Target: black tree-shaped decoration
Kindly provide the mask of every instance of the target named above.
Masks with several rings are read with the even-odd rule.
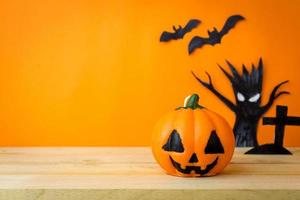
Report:
[[[289,81],[282,82],[275,86],[271,93],[268,101],[265,105],[261,105],[261,98],[263,75],[263,65],[261,57],[257,69],[252,63],[252,71],[249,73],[244,64],[243,67],[243,71],[241,75],[238,72],[234,66],[230,62],[226,61],[232,73],[232,75],[227,72],[219,65],[218,65],[222,71],[230,81],[235,95],[236,104],[235,104],[218,92],[213,85],[210,74],[206,72],[210,82],[205,82],[198,77],[192,72],[194,76],[202,85],[208,89],[215,95],[228,107],[233,111],[236,116],[236,118],[233,131],[235,135],[236,145],[238,147],[250,147],[258,145],[257,138],[257,128],[258,122],[264,113],[268,111],[273,104],[275,99],[284,94],[290,94],[286,91],[277,92],[280,87]]]

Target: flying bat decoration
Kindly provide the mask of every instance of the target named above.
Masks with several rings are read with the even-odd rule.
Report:
[[[225,23],[221,31],[218,31],[216,27],[215,29],[215,26],[213,31],[209,31],[208,29],[208,38],[205,38],[197,36],[193,37],[189,44],[188,49],[189,54],[193,53],[196,50],[194,49],[200,48],[205,45],[210,45],[215,46],[213,45],[221,43],[221,41],[224,35],[226,35],[236,24],[238,22],[245,19],[243,16],[239,15],[233,15],[229,17]]]
[[[185,34],[189,32],[193,29],[197,27],[201,22],[200,20],[196,19],[191,19],[186,25],[183,29],[182,26],[179,25],[179,28],[176,28],[174,25],[173,28],[174,32],[169,32],[165,31],[161,34],[160,41],[161,42],[167,42],[171,40],[173,40],[182,39],[185,35]]]

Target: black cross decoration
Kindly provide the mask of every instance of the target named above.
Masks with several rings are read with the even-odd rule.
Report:
[[[300,117],[288,116],[287,117],[288,107],[286,106],[282,106],[280,105],[276,107],[276,118],[270,117],[264,117],[263,120],[263,125],[275,125],[275,142],[273,142],[277,145],[283,146],[284,132],[285,126],[288,125],[300,126]]]
[[[285,125],[300,126],[300,117],[290,116],[287,115],[288,111],[288,107],[286,106],[279,105],[277,106],[276,107],[276,117],[264,117],[263,120],[263,125],[275,125],[275,139],[274,144],[266,144],[259,146],[255,147],[247,152],[245,153],[248,154],[292,154],[288,150],[283,147],[284,133]]]

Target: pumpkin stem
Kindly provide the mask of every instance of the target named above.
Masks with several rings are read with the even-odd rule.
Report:
[[[176,108],[179,109],[183,108],[185,109],[189,109],[187,108],[194,109],[203,109],[204,107],[200,105],[199,104],[199,99],[200,99],[198,95],[196,94],[192,94],[194,95],[189,96],[185,99],[184,106],[182,107]]]

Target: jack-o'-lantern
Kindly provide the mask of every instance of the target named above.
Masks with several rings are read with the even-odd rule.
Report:
[[[180,107],[168,114],[159,121],[154,130],[152,142],[152,151],[156,160],[159,164],[167,173],[172,175],[193,177],[194,176],[211,176],[216,174],[223,170],[230,161],[234,151],[234,135],[232,129],[223,117],[212,111],[199,105],[198,103],[199,97],[197,94],[193,94],[192,96],[188,97],[184,106],[185,107]]]

